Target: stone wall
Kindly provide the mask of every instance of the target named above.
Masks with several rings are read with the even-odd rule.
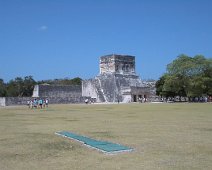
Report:
[[[124,55],[115,55],[115,63],[116,71],[115,69],[116,74],[120,74],[135,75],[135,58],[134,56]]]
[[[42,85],[37,85],[34,87],[33,96],[34,97],[39,98],[43,98],[43,99],[47,98],[49,99],[49,103],[56,104],[77,103],[84,103],[85,99],[89,98],[90,100],[91,98],[90,93],[88,94],[85,93],[84,97],[82,97],[82,86],[80,85],[56,85],[40,84]],[[95,99],[95,96],[94,97]]]
[[[33,96],[34,97],[52,97],[65,98],[69,98],[67,97],[73,98],[78,97],[78,98],[82,96],[82,89],[81,85],[62,85],[64,86],[58,85],[37,85],[34,87]]]
[[[134,56],[124,55],[120,55],[112,54],[114,55],[110,55],[102,56],[100,59],[100,74],[110,73],[123,74],[135,74],[135,58]]]
[[[102,56],[100,59],[100,74],[107,73],[111,73],[115,72],[115,64],[113,55],[109,56]]]
[[[91,99],[90,97],[50,97],[49,99],[48,97],[49,103],[50,104],[68,104],[77,103],[81,104],[79,103],[83,103],[85,102],[85,98],[86,99],[92,100]]]
[[[30,97],[1,97],[0,100],[0,106],[5,106],[20,105],[27,105],[27,101],[33,99]]]
[[[2,106],[6,106],[5,97],[0,97],[0,108]]]
[[[49,104],[64,104],[79,103],[83,103],[85,102],[85,98],[86,99],[92,100],[91,99],[90,97],[49,97],[48,100],[49,100]],[[5,106],[22,105],[27,105],[27,101],[29,100],[33,100],[35,98],[29,97],[0,97],[0,106]]]
[[[145,99],[149,102],[155,101],[157,100],[157,96],[155,94],[155,87],[131,87],[132,100],[135,101],[139,101],[139,98],[147,98]]]
[[[83,80],[82,83],[82,96],[90,96],[92,98],[97,98],[98,93],[97,95],[96,85],[97,83],[95,79],[89,79],[87,80]]]
[[[131,89],[131,93],[132,95],[136,94],[145,95],[150,95],[150,91],[149,87],[136,87],[132,86]]]

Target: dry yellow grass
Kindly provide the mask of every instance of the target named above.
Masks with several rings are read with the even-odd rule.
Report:
[[[135,170],[146,169],[144,170],[167,169],[198,169],[211,169],[212,165],[212,104],[187,104],[135,104],[91,105],[50,105],[50,107],[42,110],[38,109],[31,110],[26,107],[10,107],[0,108],[0,170],[32,170],[36,169],[45,170],[56,170],[60,169],[65,170],[75,169],[80,170],[95,170],[108,169]],[[132,147],[136,150],[132,152],[113,155],[106,155],[102,153],[84,146],[77,142],[55,135],[54,132],[63,130],[70,131],[97,139],[109,141]]]

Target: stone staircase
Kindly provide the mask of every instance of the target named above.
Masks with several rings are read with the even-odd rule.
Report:
[[[98,79],[96,79],[95,84],[96,91],[98,98],[100,102],[106,102],[106,101],[103,91],[101,87],[100,80]]]

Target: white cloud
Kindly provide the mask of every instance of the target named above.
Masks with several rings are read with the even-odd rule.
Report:
[[[49,28],[45,25],[43,25],[39,27],[39,31],[45,31]]]

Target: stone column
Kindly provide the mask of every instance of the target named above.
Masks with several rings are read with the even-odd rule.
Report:
[[[6,106],[6,102],[5,97],[0,97],[0,108],[2,106]]]

